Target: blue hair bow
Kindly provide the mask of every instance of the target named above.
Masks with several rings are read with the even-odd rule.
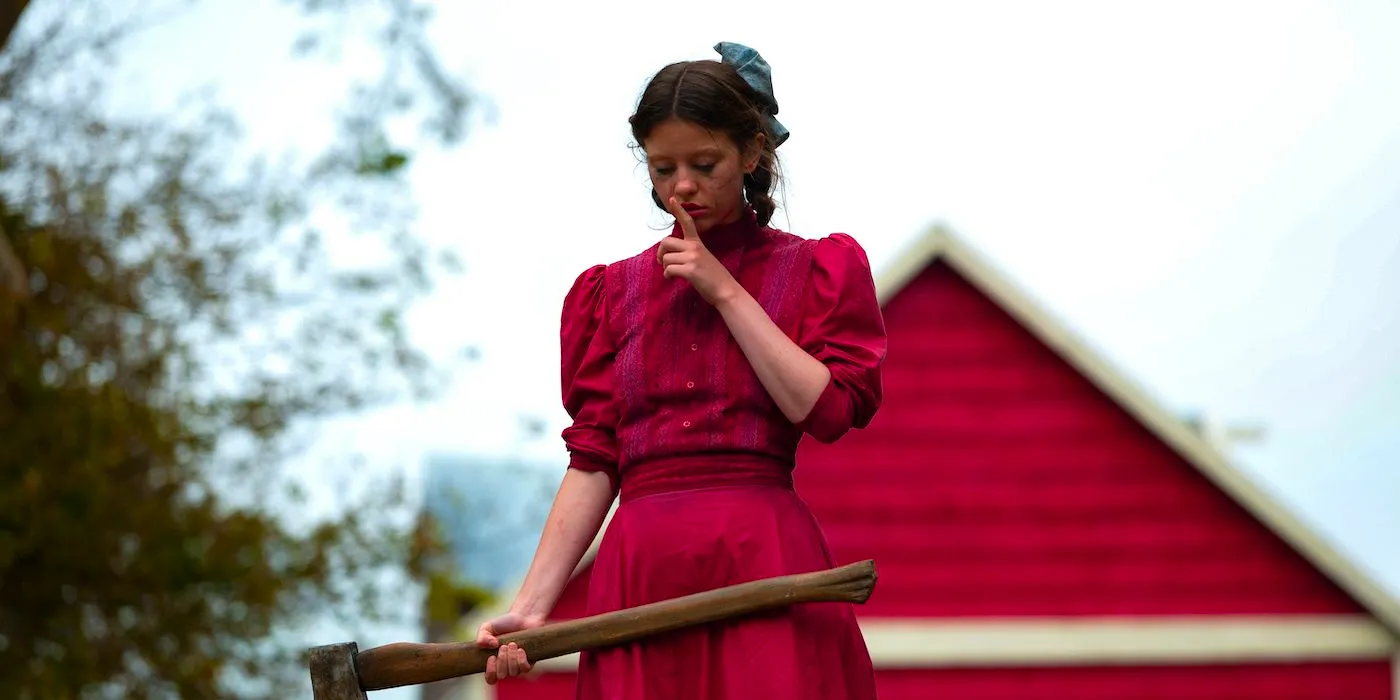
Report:
[[[783,143],[791,133],[774,117],[778,112],[778,105],[773,91],[770,66],[755,49],[732,42],[720,42],[714,46],[714,50],[720,54],[723,63],[732,66],[747,83],[756,90],[765,103],[769,116],[770,126],[775,138],[775,148]]]

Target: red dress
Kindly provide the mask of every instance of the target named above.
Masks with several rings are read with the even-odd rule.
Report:
[[[795,450],[804,433],[826,443],[869,423],[881,402],[880,367],[886,351],[886,334],[867,258],[853,238],[840,233],[812,241],[756,224],[751,215],[703,234],[701,239],[787,335],[830,368],[832,379],[807,418],[796,425],[785,417],[768,395],[718,313],[684,280],[663,278],[654,247],[634,257],[584,271],[565,298],[561,326],[563,402],[574,423],[563,432],[571,468],[608,473],[621,500],[593,563],[587,614],[595,614],[761,578],[827,568],[835,564],[817,522],[792,488]],[[797,606],[757,618],[700,627],[580,656],[578,700],[862,700],[876,697],[872,663],[850,604],[825,603]]]

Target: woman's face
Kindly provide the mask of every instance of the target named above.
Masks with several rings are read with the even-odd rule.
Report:
[[[725,133],[711,131],[687,121],[671,118],[657,125],[642,144],[647,156],[651,181],[664,206],[673,197],[693,218],[698,232],[735,221],[744,206],[743,191],[743,176],[752,170],[757,161],[756,152],[747,158]]]

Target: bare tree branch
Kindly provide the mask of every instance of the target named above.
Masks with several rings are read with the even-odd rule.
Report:
[[[0,222],[0,292],[9,297],[16,299],[24,298],[28,291],[28,280],[22,263],[8,242],[5,227]]]

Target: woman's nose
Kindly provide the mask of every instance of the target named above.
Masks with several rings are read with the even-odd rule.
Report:
[[[686,195],[695,193],[698,188],[695,179],[688,175],[683,175],[677,180],[676,187],[677,194]]]

